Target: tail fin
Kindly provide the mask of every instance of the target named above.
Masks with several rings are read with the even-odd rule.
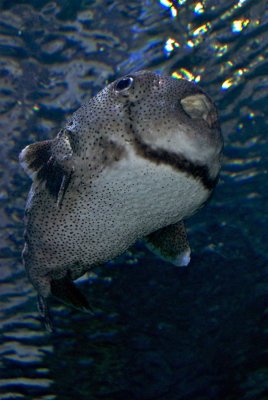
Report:
[[[70,278],[66,276],[66,277],[59,279],[55,279],[51,280],[51,294],[56,297],[63,302],[74,307],[74,308],[94,314],[94,312],[92,308],[89,304],[86,298],[79,290]]]

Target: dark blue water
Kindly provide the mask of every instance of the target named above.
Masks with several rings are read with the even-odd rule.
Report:
[[[205,400],[209,399],[244,400],[268,400],[268,237],[267,233],[268,161],[267,127],[268,23],[267,1],[259,0],[100,1],[80,0],[40,1],[2,0],[0,4],[0,172],[1,176],[0,297],[0,399],[8,399],[157,400]],[[213,97],[219,108],[225,142],[225,159],[220,181],[211,203],[187,223],[193,255],[191,265],[185,270],[179,270],[159,260],[139,244],[116,262],[97,269],[91,277],[81,283],[93,306],[100,310],[95,318],[67,308],[55,302],[53,308],[57,330],[53,336],[46,333],[39,321],[35,301],[35,292],[26,277],[20,261],[20,254],[23,242],[23,210],[30,182],[18,165],[18,153],[28,143],[53,137],[63,122],[80,104],[83,99],[94,94],[108,82],[128,72],[146,68],[169,75],[195,80]]]

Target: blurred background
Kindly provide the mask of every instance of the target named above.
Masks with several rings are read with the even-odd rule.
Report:
[[[268,400],[268,307],[268,260],[267,209],[268,185],[267,133],[268,13],[266,0],[148,0],[144,1],[102,0],[31,0],[0,0],[0,168],[1,180],[0,195],[1,207],[0,225],[0,398],[4,399],[161,400],[206,400],[210,399],[241,400]],[[79,107],[83,100],[94,95],[108,83],[123,75],[141,69],[147,69],[178,78],[186,78],[199,84],[211,95],[219,109],[225,143],[224,163],[219,184],[210,204],[187,222],[193,260],[187,269],[172,267],[153,255],[140,243],[115,261],[93,271],[89,278],[80,282],[91,303],[99,311],[94,318],[52,301],[56,333],[51,335],[46,332],[39,320],[36,308],[36,293],[26,277],[20,258],[23,241],[23,213],[30,182],[18,164],[18,154],[26,144],[54,137],[69,115]]]

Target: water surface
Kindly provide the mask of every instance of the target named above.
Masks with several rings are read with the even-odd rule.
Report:
[[[262,0],[144,1],[115,1],[63,0],[55,2],[43,1],[3,0],[0,4],[0,124],[1,131],[0,162],[1,186],[0,251],[1,257],[0,284],[0,355],[0,399],[24,399],[187,400],[219,399],[232,400],[264,400],[268,398],[267,321],[268,280],[267,192],[267,74],[268,31],[267,2]],[[37,314],[35,292],[26,277],[20,261],[20,254],[23,243],[23,210],[30,182],[18,165],[18,153],[26,144],[53,137],[70,114],[88,97],[93,95],[109,82],[126,73],[143,68],[196,81],[212,96],[219,108],[226,145],[223,172],[211,204],[187,222],[193,255],[191,265],[185,270],[179,270],[159,260],[139,244],[118,260],[94,271],[95,275],[80,284],[93,306],[100,310],[94,319],[54,302],[53,307],[57,331],[53,336],[44,331]]]

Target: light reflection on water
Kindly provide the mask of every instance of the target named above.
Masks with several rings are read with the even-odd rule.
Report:
[[[245,67],[236,68],[233,49],[233,40],[229,39],[234,37],[231,33],[239,35],[243,32],[245,35],[249,34],[261,24],[261,18],[259,14],[256,18],[256,13],[247,11],[248,1],[242,1],[234,2],[226,11],[219,15],[217,7],[209,2],[192,2],[160,1],[160,4],[171,11],[171,14],[175,21],[173,25],[177,29],[175,23],[181,24],[180,18],[184,11],[181,6],[184,5],[187,10],[187,15],[190,21],[187,25],[187,32],[185,36],[181,36],[181,32],[178,30],[178,38],[173,32],[173,36],[168,38],[164,46],[165,53],[170,56],[172,52],[179,52],[182,48],[187,46],[191,49],[197,48],[207,41],[211,51],[211,58],[227,56],[230,52],[230,59],[222,63],[221,68],[221,75],[228,73],[221,85],[223,90],[227,90],[237,86],[240,83],[244,82],[243,77],[248,75],[256,66],[265,62],[265,56],[261,54]],[[173,76],[181,78],[182,77],[193,80],[192,76],[198,76],[200,81],[202,78],[202,71],[197,71],[198,67],[194,66],[195,70],[189,71],[183,76],[180,71],[173,71]],[[205,19],[199,20],[199,16],[207,11],[218,13],[219,18],[203,23]],[[225,21],[224,30],[219,34],[219,26]],[[251,52],[247,42],[245,42],[247,54]],[[261,38],[257,38],[254,43],[261,44]],[[239,63],[241,66],[241,53],[239,53]],[[244,13],[252,18],[244,17]],[[244,52],[242,44],[240,51]]]
[[[0,120],[2,143],[0,147],[1,200],[0,237],[1,244],[0,305],[0,397],[4,399],[30,398],[47,399],[155,399],[263,399],[267,397],[267,360],[264,352],[267,348],[267,210],[267,123],[265,118],[267,99],[267,13],[265,1],[166,1],[128,2],[114,1],[100,2],[44,2],[2,2],[0,17]],[[31,142],[52,137],[62,123],[83,101],[119,75],[142,68],[148,68],[170,75],[195,81],[208,91],[219,107],[226,144],[224,167],[212,204],[188,222],[193,258],[190,268],[183,272],[170,268],[139,246],[116,262],[111,263],[80,284],[99,312],[95,319],[54,303],[56,334],[51,336],[45,332],[39,322],[35,304],[35,294],[19,262],[23,239],[22,217],[29,182],[18,166],[17,157],[21,148]]]

